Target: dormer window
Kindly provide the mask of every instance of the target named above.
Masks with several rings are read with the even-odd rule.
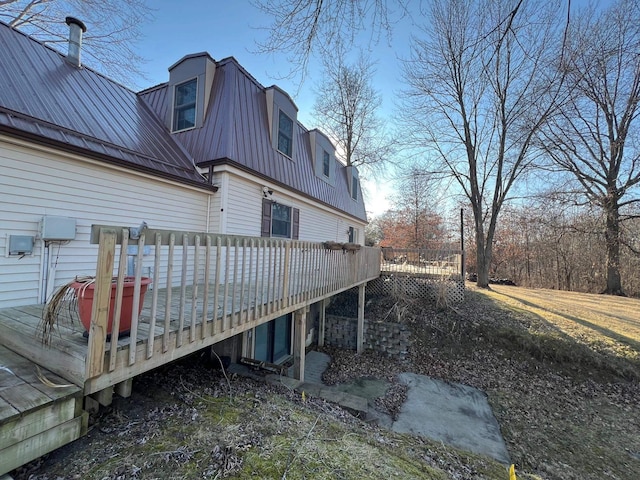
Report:
[[[201,128],[205,122],[213,89],[216,67],[215,61],[205,52],[185,56],[169,68],[168,98],[168,106],[165,119],[167,128],[172,132],[179,132],[195,128]]]
[[[291,160],[295,160],[296,143],[299,133],[296,128],[297,118],[297,108],[288,94],[275,85],[265,90],[265,96],[267,112],[268,125],[271,143],[274,150],[284,155]]]
[[[289,157],[292,157],[293,133],[293,123],[292,119],[287,116],[281,109],[279,112],[278,141],[278,150]]]
[[[336,173],[336,168],[335,148],[327,136],[317,129],[314,129],[309,132],[309,138],[311,150],[311,154],[315,175],[321,180],[335,187]]]
[[[323,162],[322,167],[323,175],[328,178],[329,178],[330,174],[330,154],[326,151],[323,150]]]
[[[196,109],[197,87],[197,78],[193,79],[175,86],[174,97],[173,132],[194,128],[196,123]]]
[[[352,178],[351,195],[353,200],[358,200],[358,180],[355,174]]]

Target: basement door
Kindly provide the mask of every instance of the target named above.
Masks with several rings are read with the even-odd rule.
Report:
[[[277,364],[286,360],[289,356],[291,352],[291,315],[287,314],[259,326],[255,328],[255,335],[254,358],[261,361]]]

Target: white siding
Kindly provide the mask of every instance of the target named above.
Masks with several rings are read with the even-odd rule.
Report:
[[[220,222],[221,220],[221,198],[222,192],[220,189],[220,180],[219,176],[215,176],[213,181],[214,185],[218,185],[219,191],[211,196],[210,202],[209,223],[209,232],[219,233],[221,230]]]
[[[359,242],[363,244],[364,236],[364,225],[338,212],[332,212],[315,204],[310,200],[291,195],[279,188],[274,187],[273,200],[292,207],[300,209],[300,240],[317,242],[328,241],[348,242],[348,227],[354,227],[358,232],[357,237]],[[258,179],[254,181],[229,173],[229,179],[226,193],[219,190],[218,194],[227,195],[226,220],[226,231],[222,233],[252,236],[260,236],[261,232],[262,190],[263,185],[271,186],[267,183]]]
[[[227,191],[221,193],[227,196],[226,219],[226,231],[222,233],[260,237],[261,233],[262,191],[263,183],[256,183],[234,175],[229,175],[229,181],[225,182],[227,186]]]
[[[76,239],[66,243],[50,244],[50,263],[56,267],[56,285],[60,285],[78,275],[95,273],[97,246],[88,244],[91,224],[105,224],[138,226],[143,219],[152,228],[200,231],[206,230],[208,193],[198,191],[124,171],[120,171],[47,151],[25,147],[6,142],[0,137],[0,272],[0,308],[39,303],[38,291],[41,274],[43,242],[36,239],[33,257],[7,257],[7,239],[9,234],[37,235],[42,217],[46,214],[76,218]]]

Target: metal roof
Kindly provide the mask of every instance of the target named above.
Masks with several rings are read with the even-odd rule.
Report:
[[[295,191],[314,200],[341,211],[366,222],[366,213],[360,190],[357,202],[351,198],[346,167],[336,159],[336,180],[333,186],[316,176],[312,158],[309,132],[301,123],[297,123],[294,160],[289,158],[274,149],[270,139],[265,88],[240,66],[233,56],[217,62],[211,94],[205,121],[202,127],[176,133],[175,136],[200,165],[215,163],[230,163],[274,183]],[[163,84],[139,93],[160,118],[165,118],[169,107],[169,84]]]
[[[28,138],[94,157],[100,160],[151,173],[208,189],[212,188],[198,172],[191,157],[172,137],[161,121],[133,91],[85,67],[78,68],[70,64],[61,53],[0,22],[0,127],[0,131]]]

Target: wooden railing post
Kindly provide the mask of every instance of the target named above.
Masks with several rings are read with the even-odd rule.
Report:
[[[115,252],[117,233],[115,229],[105,229],[100,229],[98,254],[93,302],[86,363],[86,378],[93,378],[102,374],[104,367],[104,357],[108,320]]]
[[[289,300],[290,290],[290,271],[291,253],[292,243],[288,241],[285,245],[284,268],[283,284],[282,295],[284,303],[285,308],[290,305],[290,298]]]
[[[120,327],[120,319],[123,294],[123,288],[125,273],[127,266],[127,256],[129,233],[128,229],[122,229],[122,239],[120,255],[115,297],[112,327],[112,332],[110,342],[109,361],[109,365],[108,369],[110,372],[115,370],[116,364],[117,347]]]
[[[196,340],[197,306],[199,270],[201,238],[199,234],[195,237],[193,257],[193,268],[191,306],[190,331],[189,341],[192,343]],[[201,325],[204,329],[205,322]]]
[[[130,335],[130,345],[133,346],[137,344],[137,336],[139,316],[140,297],[143,257],[145,241],[145,233],[141,233],[138,240],[137,255],[135,265],[135,276],[133,300]],[[130,347],[129,352],[129,365],[135,364],[136,360],[136,349]]]
[[[172,285],[173,279],[173,265],[175,245],[175,234],[171,233],[169,236],[169,244],[167,264],[166,283],[165,315],[164,322],[164,332],[162,340],[162,351],[167,352],[169,347],[171,312]]]
[[[154,350],[155,330],[157,313],[159,288],[157,284],[153,288],[150,324],[150,332],[154,332],[154,334],[150,334],[147,349],[147,358],[151,358]],[[156,233],[155,244],[155,250],[154,265],[152,277],[154,282],[158,281],[160,277],[161,247],[161,235]]]
[[[207,235],[205,243],[205,271],[204,282],[203,303],[202,316],[201,335],[201,339],[205,339],[209,333],[207,328],[208,322],[209,297],[211,260],[211,246],[212,248],[211,236]],[[212,315],[214,324],[217,313],[214,308],[214,312]]]

